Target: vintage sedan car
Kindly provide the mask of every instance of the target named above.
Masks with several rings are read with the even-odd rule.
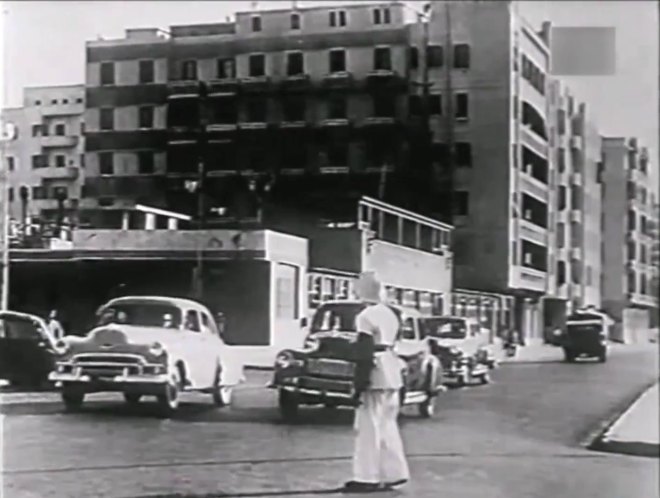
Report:
[[[477,322],[464,317],[446,316],[434,316],[419,318],[423,336],[429,341],[431,351],[440,361],[443,367],[445,377],[455,381],[461,386],[470,385],[474,378],[485,384],[490,382],[490,370],[496,364],[494,351],[490,344],[488,331],[481,328]]]
[[[324,405],[328,407],[354,406],[355,345],[358,335],[355,327],[356,317],[365,307],[364,303],[353,301],[330,301],[321,305],[312,318],[310,331],[302,350],[287,349],[281,352],[276,357],[273,379],[269,387],[278,390],[280,412],[285,420],[292,420],[297,416],[299,405]],[[395,350],[401,359],[401,366],[405,385],[401,392],[401,405],[418,405],[420,416],[429,417],[433,415],[435,396],[444,389],[442,381],[442,369],[440,363],[431,353],[427,342],[423,340],[416,319],[420,316],[417,311],[393,306],[392,308],[400,317],[402,326]]]
[[[596,357],[601,362],[606,362],[608,349],[607,332],[609,324],[608,317],[603,314],[596,312],[587,312],[579,311],[567,317],[565,331],[560,334],[558,339],[559,345],[563,348],[566,361],[571,363],[580,357]]]
[[[243,379],[243,368],[229,347],[223,341],[208,309],[200,303],[186,299],[144,296],[114,298],[98,310],[98,324],[84,337],[67,337],[55,345],[58,355],[56,368],[49,377],[61,390],[63,400],[67,408],[76,409],[82,404],[86,393],[106,391],[123,392],[127,403],[137,403],[143,395],[156,395],[162,413],[167,416],[173,414],[179,406],[179,394],[183,391],[200,391],[210,393],[218,407],[231,404],[232,389]]]
[[[0,379],[7,380],[10,384],[34,387],[38,387],[47,382],[48,376],[55,364],[55,340],[43,319],[35,315],[11,311],[1,311],[0,316]]]

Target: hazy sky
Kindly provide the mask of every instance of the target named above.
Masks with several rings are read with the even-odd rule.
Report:
[[[220,22],[236,11],[250,10],[253,1],[60,1],[3,1],[5,14],[4,53],[7,69],[2,75],[6,87],[2,93],[8,106],[20,106],[22,87],[29,86],[84,83],[85,41],[99,37],[110,38],[122,37],[125,27],[167,27],[173,24]],[[609,77],[567,78],[574,94],[590,104],[602,134],[636,136],[651,148],[656,168],[658,163],[658,86],[659,82],[658,53],[658,8],[655,0],[587,1],[562,1],[523,1],[522,11],[536,27],[544,18],[563,26],[614,26],[617,31],[617,75]],[[292,5],[290,0],[258,2],[258,9]],[[300,6],[347,2],[298,1]]]

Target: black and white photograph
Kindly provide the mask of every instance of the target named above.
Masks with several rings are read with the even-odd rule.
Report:
[[[381,495],[396,498],[660,498],[660,3],[655,0],[74,0],[8,0],[0,2],[0,498],[241,498]]]

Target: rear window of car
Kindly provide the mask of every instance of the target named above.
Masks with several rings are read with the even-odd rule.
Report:
[[[11,339],[41,339],[41,333],[38,324],[31,319],[14,317],[2,317],[0,320],[0,338]]]
[[[323,305],[318,309],[314,315],[311,326],[311,332],[322,332],[335,330],[345,332],[356,332],[356,317],[366,306],[359,303],[343,303],[341,304]]]

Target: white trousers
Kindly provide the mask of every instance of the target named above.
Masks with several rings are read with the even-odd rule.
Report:
[[[356,432],[353,462],[353,477],[355,481],[370,483],[391,482],[409,478],[409,471],[398,426],[397,417],[399,410],[399,392],[395,390],[371,390],[363,393],[360,400],[362,404],[356,409],[355,418],[355,427]]]

